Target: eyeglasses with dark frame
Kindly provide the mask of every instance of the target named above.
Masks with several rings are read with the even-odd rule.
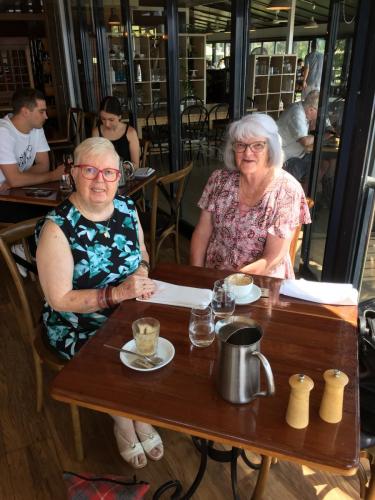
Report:
[[[248,148],[254,153],[259,153],[263,151],[264,150],[267,143],[266,141],[258,141],[251,143],[247,144],[242,142],[234,142],[232,145],[234,152],[239,153],[245,153],[246,149]]]
[[[93,180],[97,178],[100,172],[104,180],[108,182],[114,182],[119,179],[121,174],[120,170],[112,168],[108,168],[100,169],[90,165],[80,164],[78,165],[73,165],[78,168],[79,168],[81,172],[83,177],[89,180]]]

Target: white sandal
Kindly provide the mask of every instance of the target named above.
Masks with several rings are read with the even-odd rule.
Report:
[[[143,448],[140,442],[131,442],[126,439],[117,425],[116,423],[114,426],[114,433],[117,443],[120,454],[123,459],[130,465],[136,469],[144,468],[147,464],[147,460]],[[143,461],[137,464],[131,461],[135,456],[143,456],[145,460],[144,464]]]
[[[153,456],[150,452],[156,447],[162,445],[163,447],[163,443],[160,436],[156,430],[152,426],[152,430],[149,434],[136,429],[137,434],[140,439],[140,443],[142,446],[145,453],[151,460],[158,461],[163,457],[164,453],[164,449],[162,449],[161,453],[158,457]],[[146,436],[146,440],[142,440],[140,435]]]

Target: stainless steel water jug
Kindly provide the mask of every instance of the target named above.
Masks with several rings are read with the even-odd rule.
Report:
[[[228,322],[223,321],[218,332],[219,355],[218,378],[218,388],[221,395],[224,399],[232,403],[247,403],[260,396],[268,396],[273,395],[275,391],[273,374],[269,363],[265,356],[260,353],[260,342],[263,334],[261,326],[254,321],[246,317],[234,316]],[[263,391],[260,390],[260,364],[262,365],[266,376],[267,390]]]

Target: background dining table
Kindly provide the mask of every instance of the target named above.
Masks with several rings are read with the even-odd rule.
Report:
[[[259,453],[263,458],[263,463],[252,498],[261,498],[268,473],[272,456],[341,475],[353,475],[359,464],[359,406],[358,401],[357,310],[356,306],[332,306],[303,301],[280,295],[280,279],[254,276],[255,283],[267,296],[247,305],[236,306],[235,314],[250,317],[261,325],[264,333],[260,349],[270,362],[275,379],[276,393],[271,397],[259,398],[247,404],[237,405],[229,403],[219,396],[216,385],[218,362],[218,340],[206,348],[194,348],[189,341],[188,329],[190,309],[135,300],[122,302],[108,320],[56,377],[51,388],[52,398],[103,412],[125,416],[208,440]],[[135,371],[122,364],[118,353],[102,346],[108,344],[120,347],[132,338],[131,325],[134,320],[146,316],[156,317],[161,323],[160,336],[169,340],[175,346],[175,356],[168,365],[150,373]],[[324,388],[323,371],[332,368],[340,369],[348,375],[349,383],[345,389],[342,421],[336,424],[325,423],[318,415]],[[310,419],[307,428],[298,430],[289,426],[285,419],[290,391],[288,380],[291,375],[302,373],[311,377],[315,384],[310,396]],[[215,280],[225,277],[228,272],[174,264],[159,264],[151,276],[166,282],[188,286],[212,289]]]
[[[57,181],[30,186],[12,188],[5,191],[0,191],[0,201],[4,201],[12,203],[20,203],[34,205],[54,207],[58,206],[70,193],[63,192],[60,188],[60,183]],[[127,180],[125,186],[119,188],[119,194],[129,196],[133,195],[155,179],[155,173],[144,178]]]

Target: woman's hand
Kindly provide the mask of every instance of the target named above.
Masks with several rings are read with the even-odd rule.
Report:
[[[155,292],[156,286],[154,282],[147,277],[140,274],[137,269],[135,273],[125,279],[121,284],[114,288],[112,292],[114,301],[117,303],[127,300],[140,297],[144,299],[148,299]]]

